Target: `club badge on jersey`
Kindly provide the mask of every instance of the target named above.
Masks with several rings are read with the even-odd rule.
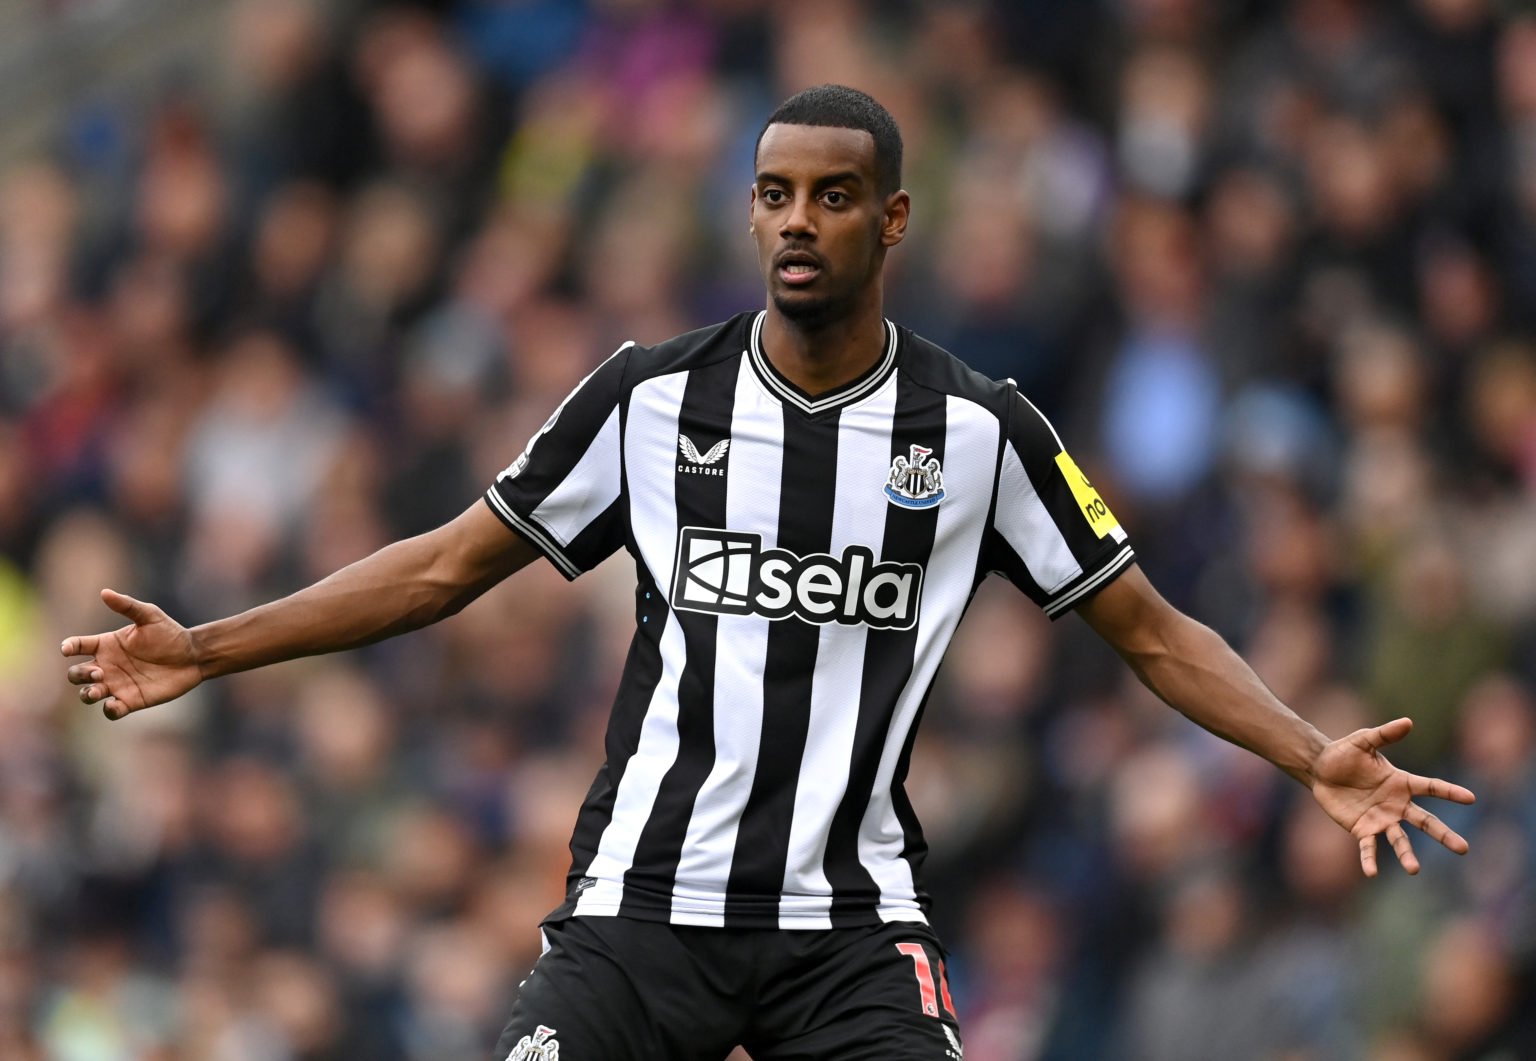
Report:
[[[932,456],[934,449],[910,443],[908,457],[897,456],[893,460],[884,492],[890,502],[904,508],[917,509],[933,508],[945,499],[945,492],[940,461]]]
[[[559,1061],[560,1046],[555,1037],[557,1030],[540,1024],[532,1035],[523,1037],[510,1052],[505,1061]]]

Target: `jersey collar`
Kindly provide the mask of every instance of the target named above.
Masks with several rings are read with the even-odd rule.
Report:
[[[751,324],[748,354],[756,373],[772,395],[809,415],[814,415],[851,403],[871,394],[883,384],[895,369],[898,341],[897,329],[888,319],[884,321],[887,334],[887,342],[883,356],[874,366],[849,383],[813,398],[789,380],[771,364],[762,349],[761,334],[766,311],[759,311]]]

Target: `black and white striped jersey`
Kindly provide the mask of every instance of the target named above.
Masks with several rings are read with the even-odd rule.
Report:
[[[1126,569],[1134,555],[1123,530],[1064,450],[1052,427],[1012,384],[987,381],[943,350],[888,322],[884,356],[865,375],[831,393],[810,397],[775,370],[760,349],[760,312],[646,348],[626,344],[580,384],[486,494],[490,507],[572,579],[623,546],[637,564],[636,630],[606,736],[606,757],[575,825],[568,899],[555,915],[619,915],[691,925],[814,928],[925,918],[927,898],[919,879],[926,846],[903,787],[916,726],[945,649],[980,580],[1000,571],[1055,618]]]

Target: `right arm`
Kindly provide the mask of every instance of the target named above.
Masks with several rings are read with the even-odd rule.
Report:
[[[510,530],[479,500],[452,521],[428,533],[396,542],[289,596],[224,619],[188,629],[168,617],[159,607],[104,589],[102,600],[131,623],[109,633],[68,637],[61,646],[64,656],[89,655],[91,660],[68,667],[69,682],[81,686],[81,701],[100,704],[110,719],[174,699],[206,679],[300,657],[350,649],[423,627],[453,614],[541,554],[523,538]]]

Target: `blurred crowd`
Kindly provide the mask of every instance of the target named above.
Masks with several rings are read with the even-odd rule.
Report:
[[[1354,843],[1279,772],[1158,705],[1076,618],[1053,625],[994,581],[976,599],[931,702],[909,784],[932,846],[927,869],[970,1061],[1101,1058],[1445,1061],[1536,1057],[1536,10],[1496,0],[443,0],[431,4],[236,0],[225,41],[146,86],[96,85],[73,106],[46,151],[0,174],[0,1058],[90,1060],[478,1059],[490,1048],[563,886],[568,832],[593,771],[631,620],[632,567],[622,555],[572,586],[539,563],[443,625],[368,649],[226,678],[168,706],[110,725],[64,683],[60,638],[118,625],[96,594],[112,585],[194,624],[278,596],[469,506],[574,383],[624,339],[650,343],[763,302],[746,220],[753,143],[766,113],[791,91],[829,80],[865,88],[892,109],[905,133],[914,223],[890,261],[886,313],[1032,395],[1109,499],[1162,592],[1231,639],[1279,695],[1333,736],[1409,713],[1417,727],[1393,760],[1468,784],[1479,804],[1431,808],[1472,841],[1462,860],[1415,836],[1424,873],[1362,880]]]

